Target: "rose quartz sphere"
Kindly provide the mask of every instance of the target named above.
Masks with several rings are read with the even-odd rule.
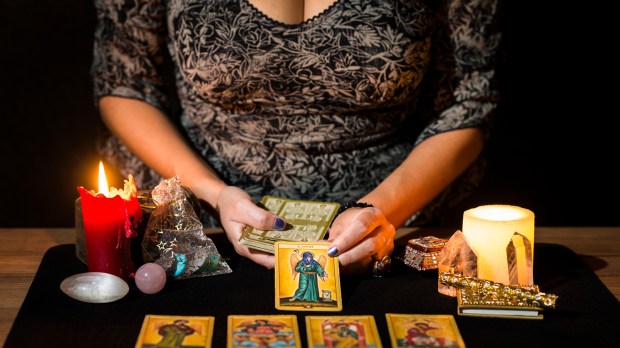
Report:
[[[166,275],[164,269],[159,265],[155,263],[146,263],[139,267],[135,274],[135,283],[139,290],[146,294],[153,294],[158,292],[162,290],[166,283]]]

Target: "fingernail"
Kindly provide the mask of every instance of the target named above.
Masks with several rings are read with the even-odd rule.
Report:
[[[285,226],[285,224],[284,220],[280,218],[276,218],[275,222],[274,223],[274,229],[277,230],[284,230]]]
[[[337,253],[338,255],[338,248],[336,246],[332,246],[334,247],[329,248],[327,253],[328,255],[328,256],[332,257],[336,255]]]

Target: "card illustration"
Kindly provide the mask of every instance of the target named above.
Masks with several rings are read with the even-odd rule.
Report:
[[[146,315],[139,335],[136,343],[135,348],[177,347],[181,348],[186,347],[203,347],[210,348],[213,334],[214,317],[208,316],[179,316],[157,315]]]
[[[392,347],[396,348],[417,347],[443,347],[464,348],[465,346],[453,315],[409,314],[400,314],[386,313],[386,318],[388,326]]]
[[[278,347],[288,347],[301,348],[296,315],[228,315],[228,329],[227,348],[248,347],[259,347],[263,348]]]
[[[276,262],[275,267],[275,305],[277,309],[286,310],[331,311],[340,311],[342,307],[338,261],[338,257],[328,257],[327,252],[330,243],[324,242],[305,243],[299,242],[287,242],[277,241],[275,245]]]
[[[357,348],[382,348],[382,346],[375,321],[373,316],[367,315],[362,315],[358,316],[305,316],[308,346],[310,348],[356,347]]]

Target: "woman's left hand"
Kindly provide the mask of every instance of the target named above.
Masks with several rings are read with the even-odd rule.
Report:
[[[381,210],[375,207],[357,208],[348,208],[337,216],[330,228],[328,239],[331,243],[328,251],[330,256],[338,255],[342,274],[357,274],[370,270],[374,262],[393,252],[394,248],[395,227],[387,219]]]

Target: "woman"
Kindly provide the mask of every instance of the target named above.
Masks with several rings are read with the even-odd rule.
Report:
[[[330,256],[338,255],[343,273],[358,273],[393,251],[395,227],[426,223],[472,188],[480,173],[479,158],[497,102],[494,66],[500,35],[497,30],[498,0],[461,1],[319,0],[126,1],[96,0],[98,20],[92,69],[96,100],[102,118],[112,134],[101,145],[101,153],[124,174],[133,173],[140,188],[154,187],[162,178],[176,176],[216,213],[212,224],[221,224],[237,252],[268,268],[274,267],[274,256],[238,244],[242,229],[248,225],[262,230],[284,228],[285,221],[255,205],[265,195],[317,201],[359,202],[336,217],[329,231]],[[162,68],[166,51],[170,54],[181,112],[179,125],[172,121]]]

